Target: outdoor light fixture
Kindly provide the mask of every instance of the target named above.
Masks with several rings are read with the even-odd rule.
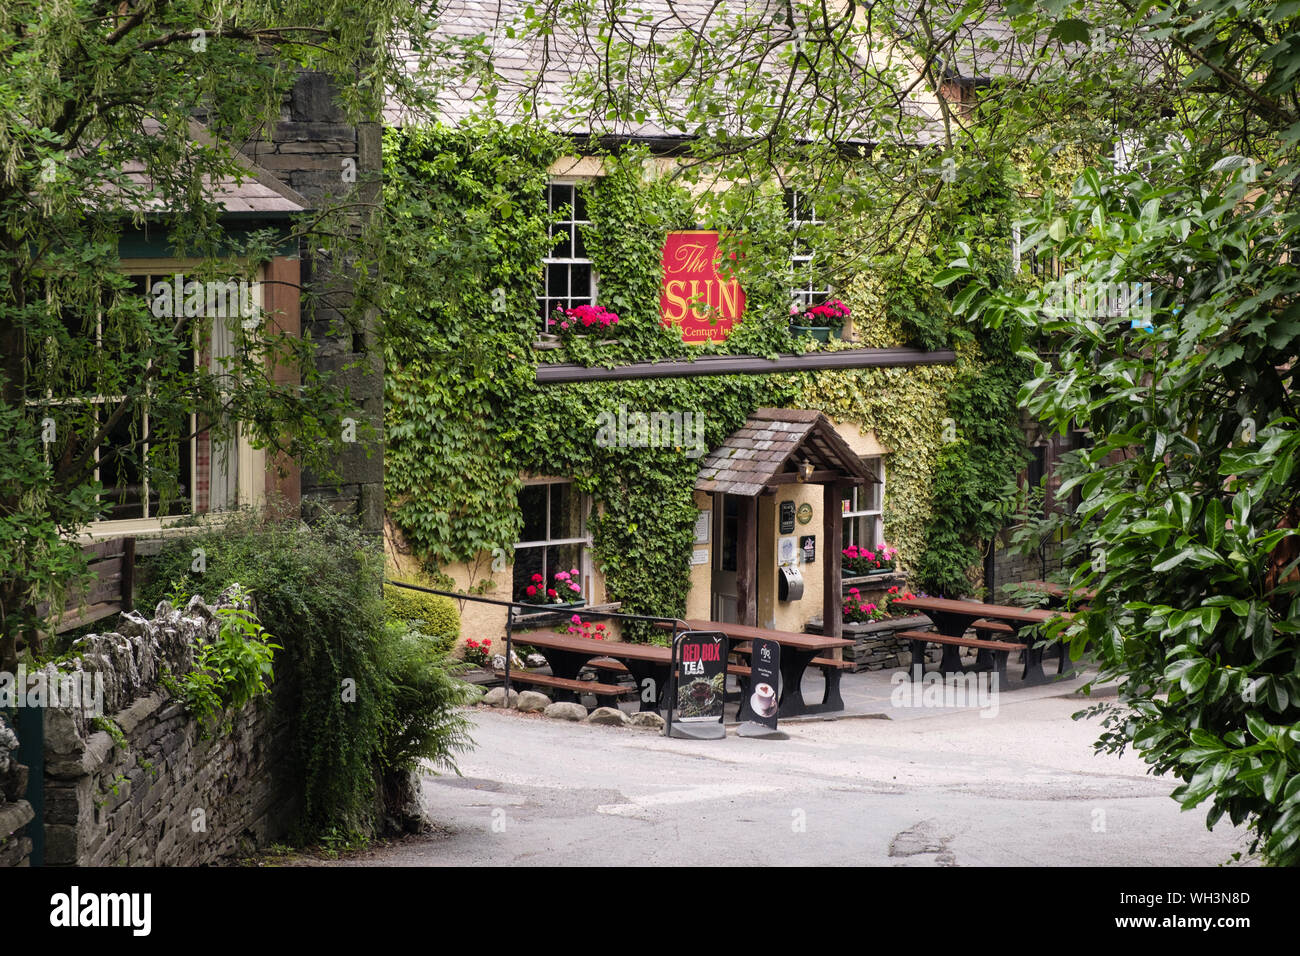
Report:
[[[798,466],[798,476],[797,480],[800,482],[807,482],[813,476],[814,467],[811,462],[805,460]]]

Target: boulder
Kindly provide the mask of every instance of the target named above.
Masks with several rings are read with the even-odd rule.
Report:
[[[631,726],[640,728],[651,729],[657,731],[661,731],[665,726],[665,719],[658,714],[652,711],[646,711],[633,714],[630,718],[629,722]]]
[[[547,660],[542,654],[533,653],[526,656],[525,660],[527,668],[538,668],[547,666]]]
[[[543,711],[551,705],[551,699],[544,694],[536,691],[527,690],[519,693],[516,708],[521,712],[532,712]]]
[[[571,702],[559,702],[548,705],[543,712],[545,717],[574,721],[583,721],[587,715],[586,708],[579,704]]]
[[[629,717],[621,711],[612,707],[599,707],[586,717],[584,723],[622,727],[629,725]]]
[[[489,691],[483,698],[481,703],[491,707],[502,707],[506,701],[504,687],[497,687]],[[517,704],[519,696],[519,692],[511,689],[508,707],[513,707]]]

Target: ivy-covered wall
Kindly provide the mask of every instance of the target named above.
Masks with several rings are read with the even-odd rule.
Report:
[[[994,468],[1008,463],[1005,442],[981,450],[973,419],[1008,412],[971,385],[988,377],[988,358],[972,336],[949,327],[945,296],[920,276],[925,267],[911,262],[851,273],[839,293],[853,310],[858,341],[829,345],[959,345],[958,366],[537,385],[536,363],[560,361],[607,365],[692,354],[776,354],[810,347],[789,332],[788,259],[791,243],[780,190],[775,186],[742,204],[704,203],[642,150],[603,156],[603,174],[584,187],[591,224],[584,235],[598,273],[598,302],[621,316],[614,343],[569,338],[561,349],[533,349],[540,328],[535,301],[549,239],[544,194],[548,167],[572,148],[550,133],[493,126],[389,132],[385,147],[385,197],[390,235],[392,298],[388,305],[387,487],[393,546],[407,572],[417,563],[431,579],[508,596],[510,571],[491,564],[494,548],[508,560],[522,524],[516,501],[523,475],[567,477],[593,498],[592,547],[607,598],[634,612],[682,615],[690,589],[697,461],[678,448],[603,447],[594,440],[598,415],[620,409],[690,412],[703,420],[705,445],[717,446],[759,406],[810,407],[869,432],[888,450],[885,533],[914,572],[928,566],[935,581],[957,594],[975,544],[962,540],[944,543],[945,553],[923,560],[948,531],[939,520],[953,502],[935,500],[947,461],[960,463],[960,478],[975,455]],[[747,295],[745,318],[725,342],[689,347],[659,322],[660,258],[665,232],[693,228],[718,229],[737,255],[733,267]],[[977,484],[944,491],[961,504],[987,492]]]

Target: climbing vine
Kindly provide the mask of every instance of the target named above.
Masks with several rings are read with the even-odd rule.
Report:
[[[735,197],[693,194],[671,166],[634,149],[605,153],[603,175],[582,186],[590,223],[583,236],[598,277],[598,301],[621,316],[611,343],[569,336],[560,348],[539,351],[531,346],[539,330],[535,297],[549,240],[544,197],[548,166],[571,149],[552,135],[491,125],[387,134],[385,192],[395,261],[387,359],[387,488],[391,520],[431,571],[498,549],[508,554],[521,529],[516,497],[525,474],[565,476],[593,499],[592,546],[609,597],[631,612],[681,616],[690,584],[689,558],[697,513],[692,494],[699,461],[687,448],[609,447],[594,440],[601,413],[667,411],[689,413],[702,423],[705,447],[716,447],[758,407],[794,405],[820,409],[838,421],[856,423],[889,449],[885,535],[902,551],[904,565],[939,583],[970,565],[970,541],[944,537],[947,496],[972,493],[959,485],[975,460],[975,496],[982,495],[992,462],[983,441],[1002,449],[1005,434],[973,427],[980,414],[1005,415],[1003,386],[986,395],[990,361],[967,331],[952,326],[946,295],[925,282],[930,259],[893,257],[886,268],[856,272],[839,293],[853,308],[861,345],[962,346],[962,365],[791,374],[588,382],[539,386],[533,373],[539,361],[605,365],[682,356],[680,336],[659,324],[660,258],[665,232],[698,227],[724,233],[722,272],[733,271],[746,291],[746,318],[725,341],[691,349],[691,354],[773,354],[807,348],[788,329],[790,236],[780,190],[770,188]],[[967,442],[942,443],[946,417],[971,426]],[[944,554],[937,564],[923,552],[936,545]]]

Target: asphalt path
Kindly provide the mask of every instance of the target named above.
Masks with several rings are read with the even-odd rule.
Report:
[[[1249,843],[1247,832],[1224,821],[1207,832],[1204,809],[1183,812],[1169,795],[1178,781],[1150,776],[1137,755],[1096,755],[1092,746],[1102,728],[1096,719],[1071,720],[1089,701],[1070,695],[1013,701],[1008,694],[992,719],[973,709],[908,715],[909,720],[851,719],[789,723],[787,741],[729,737],[711,741],[670,740],[652,731],[580,725],[510,712],[473,709],[475,751],[459,760],[463,776],[426,774],[423,793],[436,833],[355,855],[341,865],[710,865],[928,866],[1053,865],[1218,866]]]

